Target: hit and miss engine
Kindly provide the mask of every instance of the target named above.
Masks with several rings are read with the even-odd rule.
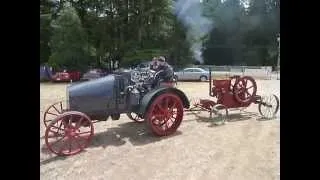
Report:
[[[132,112],[138,111],[137,110],[139,103],[140,105],[141,100],[144,96],[146,94],[156,87],[157,86],[160,85],[157,78],[158,74],[159,73],[149,69],[145,70],[138,69],[131,71],[130,80],[130,84],[127,88],[127,90],[129,97],[129,103],[131,107]]]

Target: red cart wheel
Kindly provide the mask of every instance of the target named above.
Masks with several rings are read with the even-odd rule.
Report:
[[[257,86],[255,80],[251,77],[247,76],[243,76],[245,77],[242,77],[237,80],[236,81],[233,88],[234,96],[237,101],[241,103],[247,103],[253,100],[256,95],[257,90]]]
[[[44,116],[43,121],[46,128],[50,123],[53,120],[63,113],[67,111],[65,106],[63,102],[62,101],[58,101],[60,102],[57,102],[48,107],[44,114]]]
[[[158,136],[165,136],[173,134],[177,129],[180,125],[183,118],[183,105],[181,100],[177,95],[170,93],[164,93],[154,99],[147,112],[146,117],[147,123],[148,125],[151,129],[154,134]]]
[[[49,150],[55,154],[60,156],[64,156],[73,155],[79,153],[86,147],[87,147],[91,140],[94,133],[93,125],[89,117],[84,114],[80,112],[73,111],[69,111],[62,114],[52,121],[48,126],[45,133],[45,142]]]
[[[144,122],[144,119],[143,118],[139,118],[141,117],[137,114],[133,112],[129,112],[131,113],[127,113],[127,116],[132,120],[136,122],[140,123]]]

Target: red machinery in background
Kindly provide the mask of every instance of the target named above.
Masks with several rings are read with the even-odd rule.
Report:
[[[192,104],[191,108],[187,109],[187,111],[208,111],[210,114],[210,118],[212,118],[212,114],[216,114],[221,118],[220,121],[223,122],[228,118],[228,109],[236,109],[245,108],[249,106],[253,103],[258,105],[258,109],[260,114],[265,118],[273,118],[279,110],[279,99],[276,95],[272,94],[273,95],[263,97],[257,94],[257,86],[256,82],[252,77],[248,76],[233,76],[226,79],[219,80],[215,79],[212,80],[211,69],[209,71],[209,96],[216,98],[216,101],[209,99],[200,99]]]
[[[79,81],[81,77],[81,73],[78,71],[65,71],[61,72],[58,72],[53,75],[52,74],[51,80],[54,82],[66,82],[75,81]]]

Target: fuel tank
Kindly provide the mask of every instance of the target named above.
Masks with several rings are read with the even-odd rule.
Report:
[[[83,112],[92,118],[99,118],[104,117],[114,111],[116,106],[115,97],[116,96],[115,91],[115,75],[112,74],[107,76],[96,79],[89,81],[82,82],[77,84],[71,85],[67,88],[69,99],[68,101],[70,110]]]

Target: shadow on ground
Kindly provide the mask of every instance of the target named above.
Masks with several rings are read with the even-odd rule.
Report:
[[[53,162],[59,160],[63,160],[67,158],[66,156],[53,156],[55,157],[51,157],[40,162],[40,166]]]
[[[146,125],[144,123],[126,122],[128,123],[123,123],[121,124],[117,127],[108,128],[106,131],[95,134],[95,135],[92,142],[90,147],[101,147],[105,148],[108,146],[120,146],[125,144],[126,142],[125,138],[126,139],[135,146],[139,146],[144,145],[151,143],[157,142],[163,140],[182,134],[180,131],[175,132],[173,135],[169,136],[162,137],[158,137],[154,135],[150,132],[147,129]]]
[[[147,128],[145,123],[127,122],[120,124],[116,127],[112,127],[105,130],[101,132],[95,133],[90,144],[86,149],[89,149],[95,147],[101,147],[106,148],[109,146],[120,146],[125,144],[128,142],[135,146],[139,146],[161,141],[182,134],[182,132],[178,130],[177,132],[170,136],[158,137],[152,134]],[[265,121],[271,119],[265,119],[261,118],[258,113],[248,112],[242,112],[238,113],[229,114],[227,122],[233,122],[249,120],[253,118],[259,121]],[[222,125],[215,125],[214,120],[209,118],[209,113],[192,112],[188,111],[190,112],[185,112],[185,115],[193,115],[194,118],[187,120],[183,120],[182,124],[189,121],[195,121],[201,123],[209,123],[208,127],[218,127]],[[42,165],[53,162],[57,160],[63,160],[69,157],[54,156],[40,162],[40,165]],[[43,154],[53,155],[47,148],[45,144],[43,144],[41,150]],[[43,139],[44,137],[39,138]]]
[[[182,132],[178,130],[173,134],[169,136],[159,137],[155,136],[150,132],[146,130],[147,128],[144,123],[127,122],[120,124],[116,127],[109,128],[102,132],[95,133],[90,144],[86,149],[97,147],[101,147],[106,148],[109,146],[120,146],[125,144],[129,141],[131,143],[135,146],[139,146],[148,144],[161,141],[182,134]],[[66,157],[55,156],[40,162],[40,165],[46,164],[58,160],[62,160],[68,158]],[[44,143],[41,148],[41,152],[44,154],[54,155],[47,148],[47,147]],[[41,137],[42,140],[45,137]]]

